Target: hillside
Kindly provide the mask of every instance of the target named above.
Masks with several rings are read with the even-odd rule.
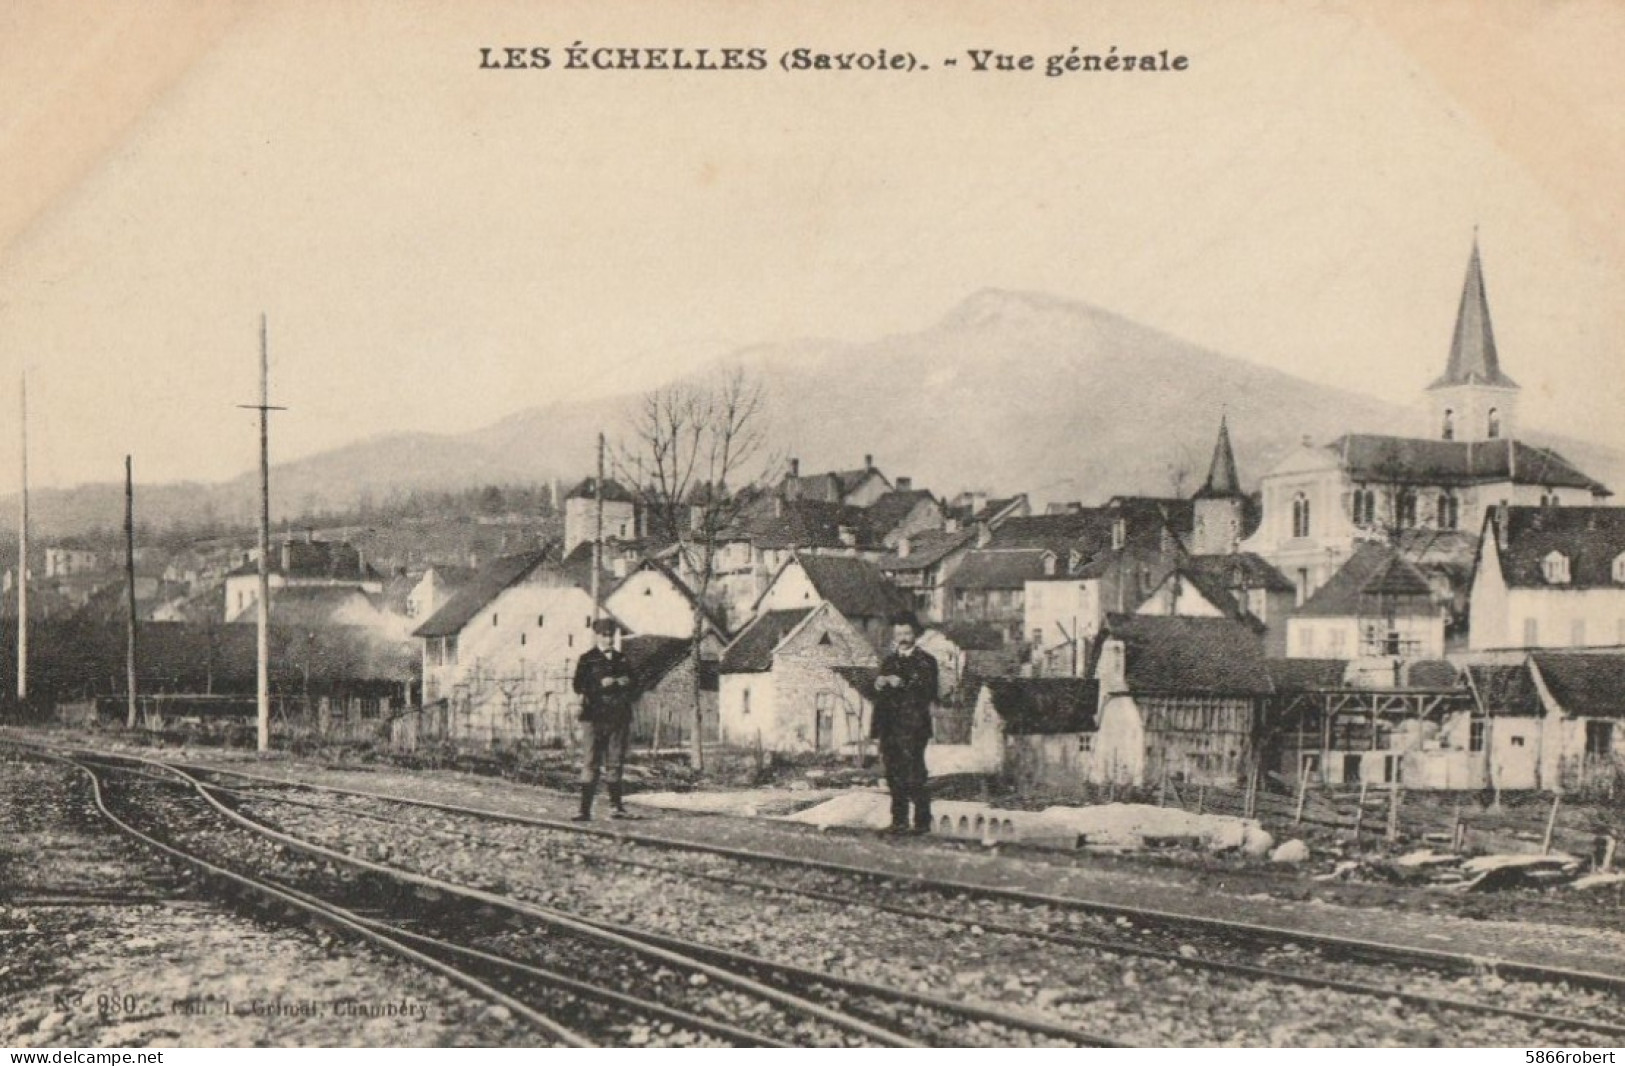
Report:
[[[1183,492],[1193,491],[1202,480],[1220,412],[1228,414],[1243,480],[1251,484],[1304,435],[1324,441],[1346,431],[1415,432],[1418,412],[1209,351],[1094,307],[1043,295],[989,290],[976,294],[927,329],[853,345],[821,341],[753,348],[737,357],[767,381],[776,440],[784,456],[797,456],[805,469],[851,468],[871,453],[882,470],[948,494],[966,488],[1028,492],[1035,500],[1098,500],[1115,493],[1169,493],[1181,469]],[[589,467],[598,430],[617,436],[632,397],[583,403],[562,402],[517,413],[483,429],[462,435],[407,433],[368,440],[274,468],[273,511],[278,518],[387,499],[393,492],[578,477]],[[178,521],[250,521],[256,480],[252,473],[222,484],[142,486],[138,498],[142,520],[160,528]],[[122,489],[112,484],[36,492],[32,509],[42,535],[121,523]],[[1625,455],[1599,445],[1533,432],[1529,439],[1552,445],[1607,484],[1625,485]]]

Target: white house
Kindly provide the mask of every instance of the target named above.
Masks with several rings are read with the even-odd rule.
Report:
[[[785,752],[846,750],[865,741],[869,722],[868,702],[853,668],[878,669],[879,657],[867,637],[825,601],[809,607],[767,611],[755,617],[723,652],[720,664],[719,691],[720,733],[725,743]]]
[[[424,704],[449,700],[455,733],[475,738],[543,737],[565,735],[572,729],[578,699],[570,688],[577,657],[593,645],[593,603],[579,576],[555,565],[546,550],[499,558],[480,570],[474,580],[417,629],[414,635],[422,641]]]
[[[565,522],[563,553],[567,557],[578,545],[595,540],[598,528],[598,486],[596,478],[590,477],[585,479],[567,494],[564,502]],[[602,488],[603,506],[603,539],[624,542],[636,540],[638,536],[635,499],[627,489],[612,479],[604,479]]]
[[[320,541],[308,537],[303,540],[288,539],[273,549],[268,568],[268,584],[274,598],[279,588],[352,588],[368,594],[381,594],[384,588],[384,578],[367,562],[360,551],[349,543]],[[225,580],[225,622],[232,622],[251,615],[258,601],[258,557],[227,573]]]
[[[1444,613],[1434,600],[1433,590],[1426,578],[1393,547],[1376,543],[1363,543],[1336,573],[1287,619],[1286,655],[1292,658],[1369,659],[1404,660],[1437,659],[1444,657]]]
[[[1470,602],[1469,644],[1472,649],[1613,647],[1625,645],[1625,508],[1548,506],[1511,506],[1486,517],[1481,533]]]
[[[647,558],[612,590],[605,599],[605,607],[634,633],[691,639],[693,633],[696,596],[665,564]],[[725,642],[727,634],[712,611],[702,611],[702,625],[706,635]]]

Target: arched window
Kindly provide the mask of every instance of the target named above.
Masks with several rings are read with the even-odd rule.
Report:
[[[1436,523],[1437,527],[1444,530],[1454,530],[1458,528],[1459,520],[1459,502],[1454,496],[1448,493],[1440,494],[1437,502]]]
[[[1358,526],[1369,526],[1375,523],[1375,495],[1372,489],[1366,488],[1357,488],[1353,495],[1352,506],[1354,523]]]
[[[1396,519],[1396,525],[1402,528],[1411,528],[1417,526],[1417,495],[1413,490],[1405,489],[1399,492],[1395,501]]]
[[[1501,417],[1498,408],[1491,408],[1488,413],[1487,418],[1487,437],[1490,439],[1499,439],[1501,432]]]
[[[1455,436],[1455,418],[1453,409],[1446,409],[1444,413],[1441,432],[1443,440],[1453,440]]]
[[[1297,538],[1309,537],[1310,533],[1310,501],[1300,492],[1293,500],[1293,536]]]

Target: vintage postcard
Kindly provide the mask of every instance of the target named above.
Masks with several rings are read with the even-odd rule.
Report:
[[[1625,6],[1611,0],[866,3],[440,0],[11,0],[0,6],[0,1039],[17,1061],[163,1063],[197,1048],[844,1047],[1511,1048],[1533,1063],[1605,1063],[1625,1032],[1625,374]]]

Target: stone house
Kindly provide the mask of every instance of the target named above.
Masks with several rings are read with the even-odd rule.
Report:
[[[862,633],[876,652],[884,653],[891,645],[893,616],[911,608],[909,598],[889,580],[876,564],[860,558],[797,553],[785,562],[755,605],[755,613],[781,611],[828,603],[853,627]]]
[[[684,747],[691,743],[695,724],[695,665],[689,638],[655,635],[626,636],[620,645],[639,688],[630,737],[634,744],[666,747]],[[702,645],[698,679],[702,720],[702,741],[713,742],[719,739],[717,663],[721,645],[713,635]]]
[[[724,743],[781,752],[830,752],[851,750],[867,741],[868,702],[858,684],[842,673],[845,668],[878,668],[879,657],[866,635],[845,619],[828,601],[809,607],[764,611],[749,623],[724,650],[720,661],[719,692],[720,737]]]
[[[1092,679],[1058,677],[1050,678],[990,678],[983,682],[976,704],[969,745],[981,764],[998,768],[1022,786],[1046,785],[1064,787],[1101,779],[1096,763],[1097,712],[1099,701],[1099,683]]]
[[[566,496],[564,502],[564,534],[563,552],[567,557],[580,545],[595,540],[598,529],[598,487],[596,478],[588,477],[576,485]],[[636,500],[630,491],[613,479],[605,478],[603,484],[603,539],[630,543],[640,538]]]

